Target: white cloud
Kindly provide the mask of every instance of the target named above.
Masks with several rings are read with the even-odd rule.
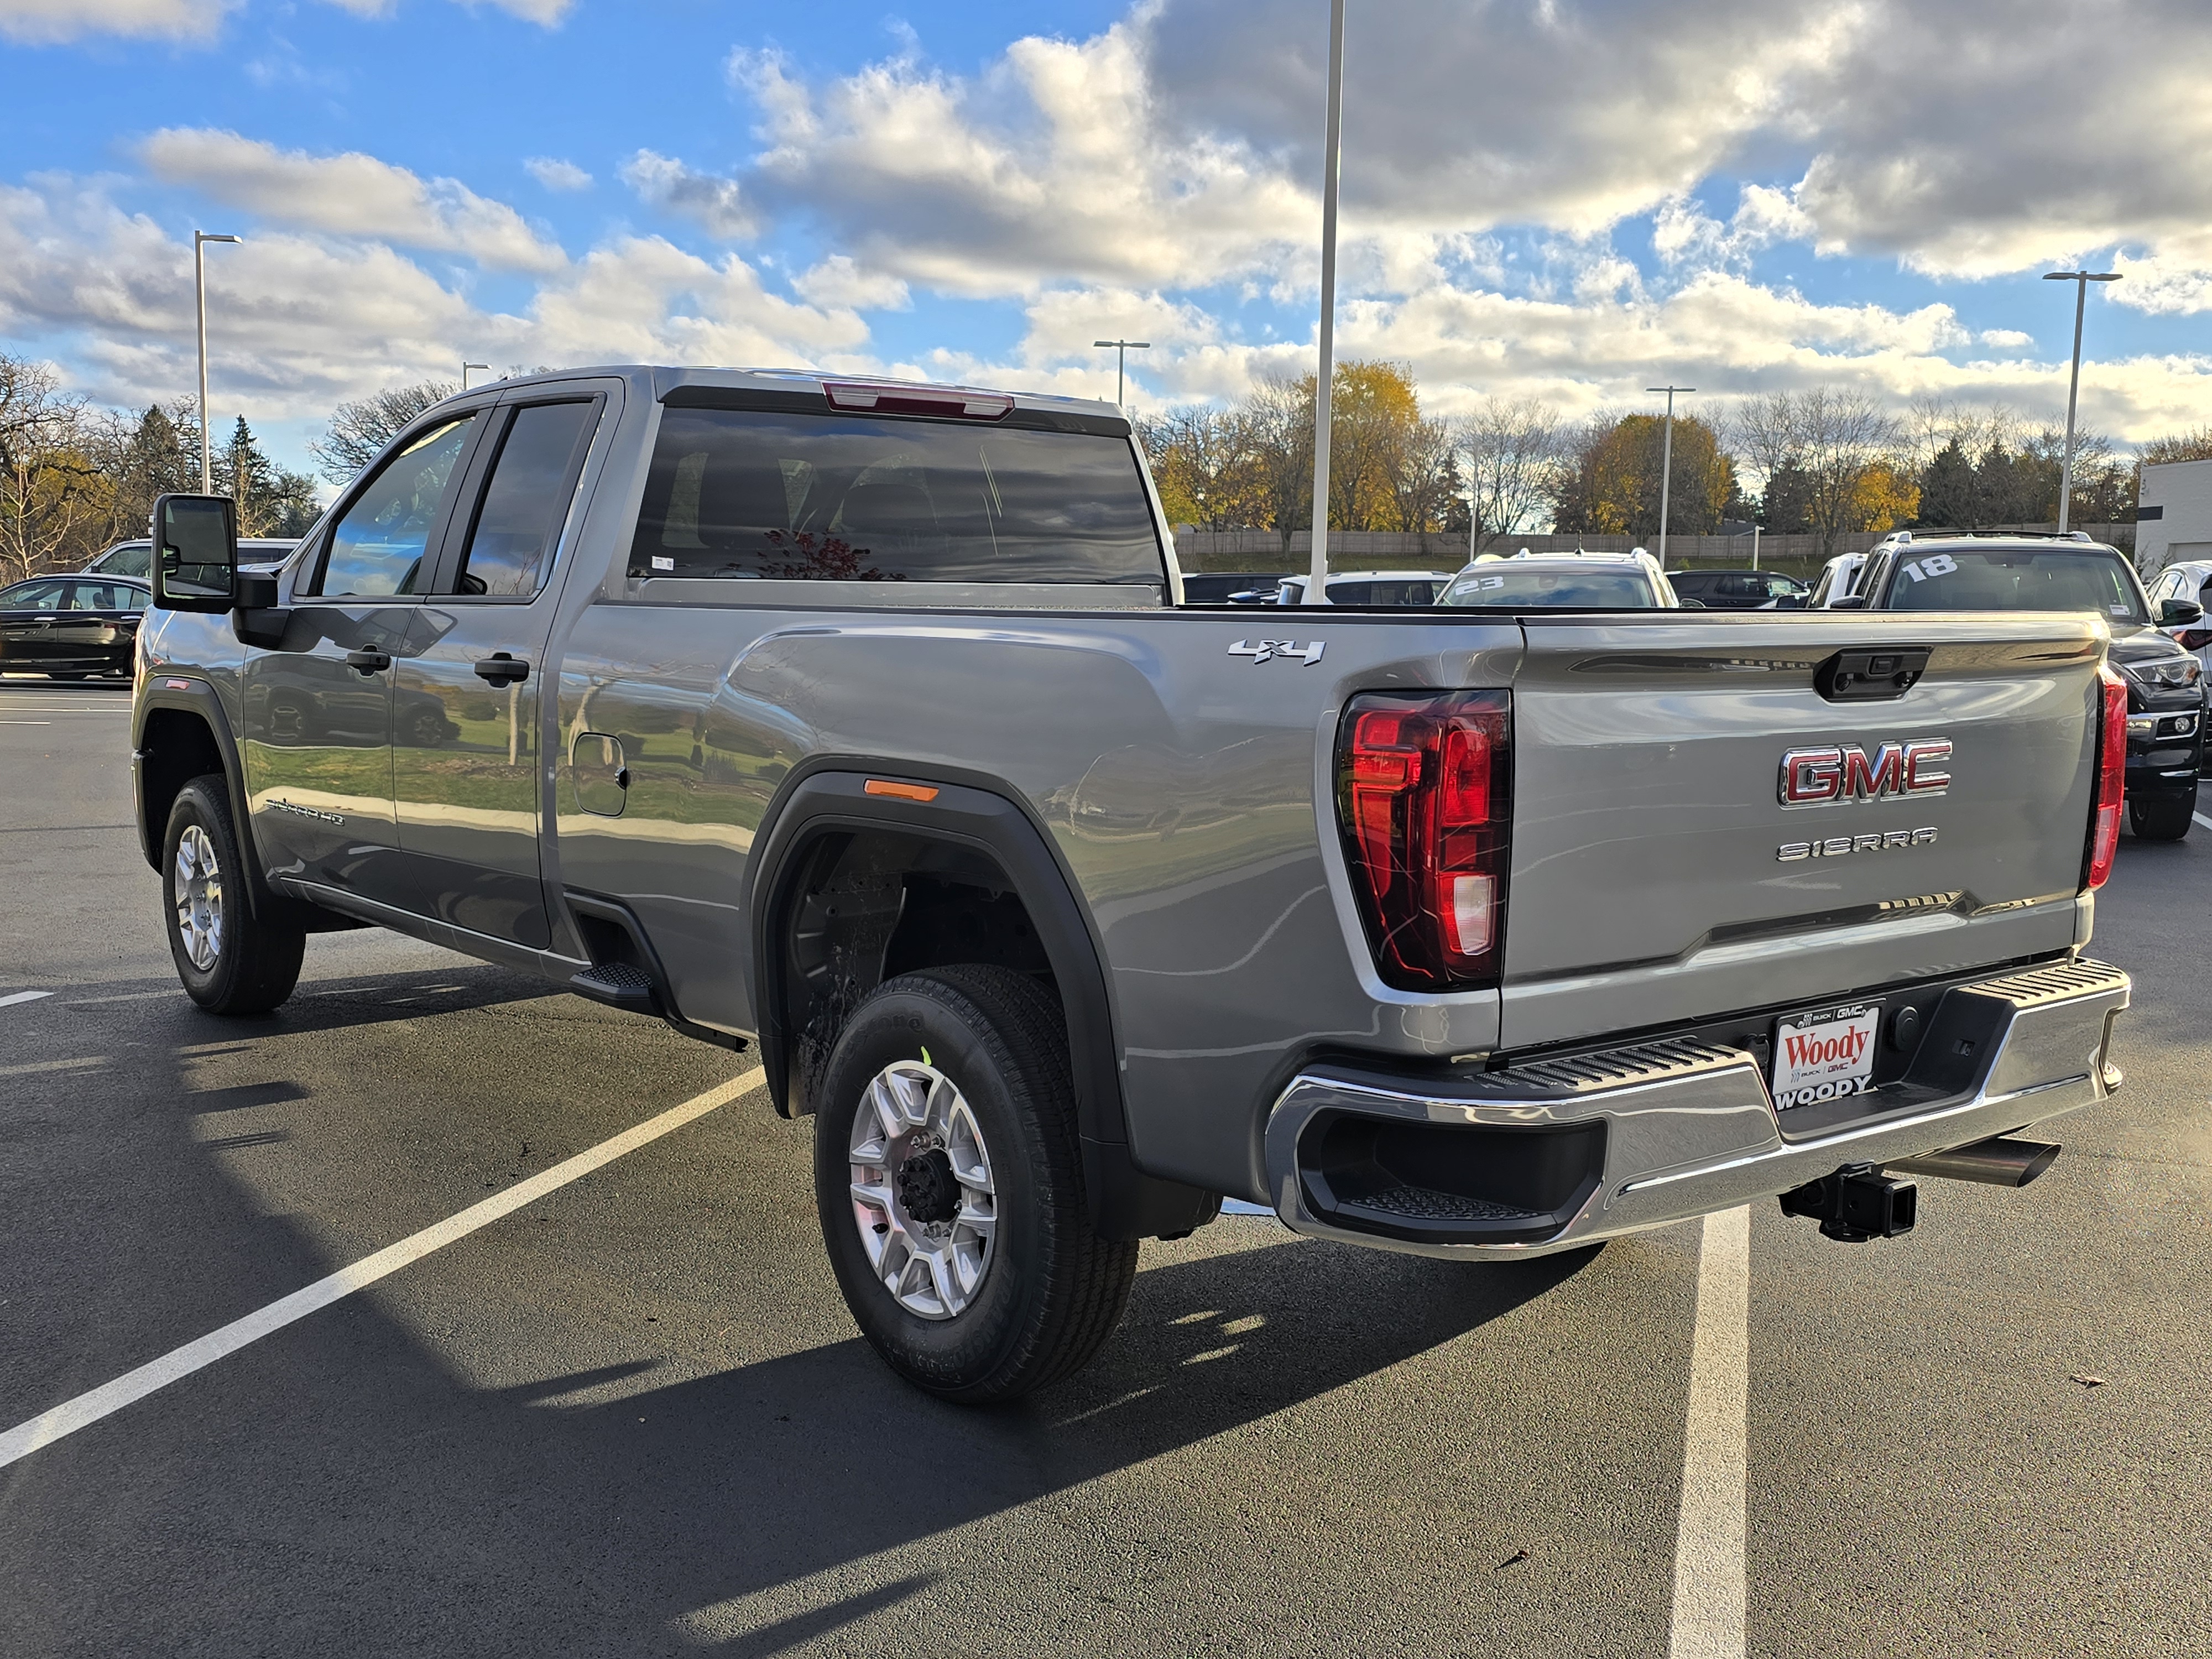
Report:
[[[97,33],[204,40],[216,32],[225,13],[237,0],[0,0],[0,34],[19,41],[41,44],[63,41]]]
[[[1975,338],[1982,344],[2000,349],[2018,349],[2031,346],[2034,343],[2033,335],[2022,331],[2000,328],[1979,331]]]
[[[212,129],[164,129],[147,138],[139,152],[152,173],[167,181],[193,186],[220,201],[280,225],[345,235],[380,238],[421,248],[459,252],[491,267],[542,271],[557,269],[566,258],[557,246],[540,238],[512,207],[479,196],[453,179],[423,180],[411,172],[358,152],[318,157]]]
[[[852,311],[799,303],[766,292],[756,270],[734,255],[708,262],[657,238],[629,238],[602,247],[548,274],[515,311],[489,311],[381,241],[273,231],[209,261],[210,341],[217,408],[242,408],[253,421],[324,417],[336,402],[380,386],[453,374],[463,356],[497,364],[649,362],[879,368],[866,353],[867,327]],[[105,182],[43,176],[21,187],[0,186],[0,337],[65,362],[80,388],[105,401],[132,406],[185,395],[194,381],[191,249],[148,217],[116,208]]]
[[[719,240],[738,240],[752,235],[758,228],[744,201],[737,181],[694,171],[678,160],[641,149],[620,167],[620,177],[645,203],[690,220]]]
[[[1347,46],[1344,219],[1353,282],[1402,293],[1429,281],[1440,240],[1526,224],[1587,240],[1638,213],[1656,215],[1662,260],[1680,269],[1737,268],[1777,242],[1808,241],[1829,255],[1892,257],[1933,276],[1990,276],[2087,249],[2124,246],[2175,273],[2126,302],[2194,310],[2212,277],[2212,103],[2197,94],[2212,73],[2212,10],[2189,0],[2025,0],[1993,10],[1982,0],[1413,0],[1363,14]],[[837,245],[873,266],[950,292],[1030,295],[1063,282],[1182,286],[1249,278],[1310,286],[1324,30],[1305,0],[1141,0],[1121,23],[1084,42],[1025,38],[973,77],[931,70],[913,49],[852,75],[808,83],[775,54],[739,52],[731,71],[759,107],[765,150],[734,179],[755,209],[817,217]],[[1719,173],[1789,154],[1808,157],[1796,185],[1747,181],[1725,221],[1708,215],[1693,194]],[[1940,92],[1899,64],[1941,64]]]
[[[589,188],[592,182],[592,174],[568,160],[539,156],[526,159],[523,164],[526,171],[543,187],[555,191],[578,191]]]
[[[851,309],[907,309],[911,302],[908,284],[899,278],[863,268],[846,254],[830,256],[793,280],[792,286],[802,297],[818,306]]]
[[[2124,252],[2115,259],[2112,268],[2122,273],[2122,282],[2104,288],[2104,295],[2112,300],[2154,314],[2189,314],[2212,311],[2212,270],[2206,264],[2187,259],[2130,258]]]
[[[216,33],[226,14],[238,5],[240,0],[0,0],[0,35],[41,45],[100,34],[204,40]],[[488,3],[511,15],[549,28],[560,24],[574,0],[460,0],[465,4]],[[380,17],[391,14],[397,0],[326,0],[330,3],[363,17]]]
[[[799,84],[776,57],[739,53],[731,70],[763,109],[769,146],[744,182],[768,206],[819,216],[839,243],[867,265],[948,291],[980,295],[1033,292],[1054,278],[1182,283],[1206,281],[1279,259],[1285,238],[1311,241],[1311,198],[1237,140],[1200,136],[1170,140],[1153,119],[1139,25],[1127,21],[1081,45],[1034,38],[1017,41],[981,80],[970,82],[926,70],[908,58],[871,66],[817,91]]]

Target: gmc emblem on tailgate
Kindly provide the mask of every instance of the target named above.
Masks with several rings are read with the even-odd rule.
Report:
[[[1808,807],[1895,798],[1921,798],[1945,793],[1951,780],[1948,772],[1936,769],[1953,754],[1953,744],[1945,738],[1880,744],[1872,757],[1856,744],[1791,749],[1781,758],[1778,797],[1784,807]]]

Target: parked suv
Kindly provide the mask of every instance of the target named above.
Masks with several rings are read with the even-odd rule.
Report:
[[[2126,556],[2076,531],[2065,537],[2027,534],[1956,535],[1919,540],[1903,532],[1878,545],[1852,595],[1828,602],[1836,610],[2090,611],[2102,617],[2113,636],[2108,659],[2124,676],[2128,689],[2126,798],[2131,827],[2143,839],[2177,841],[2190,833],[2203,755],[2204,689],[2202,662],[2163,629],[2191,628],[2204,618],[2196,598],[2167,597],[2154,605]]]
[[[1700,569],[1668,572],[1667,575],[1676,593],[1684,599],[1695,599],[1707,609],[1800,609],[1805,606],[1808,586],[1790,576],[1773,571]]]
[[[140,538],[115,543],[93,559],[81,574],[127,577],[142,582],[149,580],[152,546],[149,539]],[[298,545],[298,538],[241,538],[238,543],[240,568],[253,569],[272,568],[283,562]]]

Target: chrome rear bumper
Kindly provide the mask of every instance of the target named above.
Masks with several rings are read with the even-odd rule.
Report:
[[[1949,989],[1902,1081],[1869,1097],[1874,1110],[1826,1132],[1786,1135],[1757,1059],[1742,1048],[1670,1039],[1446,1080],[1401,1080],[1352,1068],[1316,1066],[1296,1077],[1273,1108],[1264,1137],[1269,1187],[1282,1221],[1299,1233],[1432,1255],[1510,1258],[1546,1253],[1773,1196],[1852,1163],[1881,1164],[1961,1146],[2036,1123],[2106,1098],[2119,1084],[2106,1059],[2112,1019],[2130,1003],[2130,976],[2110,965],[2080,959]],[[1394,1189],[1342,1176],[1346,1152],[1392,1136],[1401,1178],[1409,1147],[1437,1149],[1456,1173],[1437,1191],[1415,1178]],[[1483,1133],[1546,1196],[1467,1195],[1484,1165]],[[1561,1149],[1549,1164],[1522,1150],[1540,1140]],[[1561,1161],[1589,1158],[1579,1181]],[[1462,1157],[1454,1130],[1474,1130]]]

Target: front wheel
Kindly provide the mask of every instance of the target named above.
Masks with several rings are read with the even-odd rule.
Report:
[[[2186,837],[2193,821],[2196,802],[2193,792],[2188,794],[2163,795],[2128,800],[2131,828],[2136,836],[2145,840],[2171,842]]]
[[[287,1000],[295,986],[303,962],[305,930],[276,925],[251,913],[243,888],[246,875],[233,826],[224,781],[220,775],[206,775],[185,783],[172,806],[163,840],[162,866],[165,908],[173,957],[186,992],[201,1008],[221,1015],[250,1015],[267,1012]]]
[[[997,966],[966,965],[905,975],[884,984],[856,1008],[830,1056],[817,1095],[815,1156],[818,1210],[832,1268],[861,1332],[890,1367],[919,1387],[952,1401],[979,1404],[1013,1399],[1073,1373],[1094,1355],[1120,1321],[1136,1271],[1138,1244],[1100,1238],[1090,1227],[1082,1176],[1074,1097],[1060,1007],[1033,979]]]

